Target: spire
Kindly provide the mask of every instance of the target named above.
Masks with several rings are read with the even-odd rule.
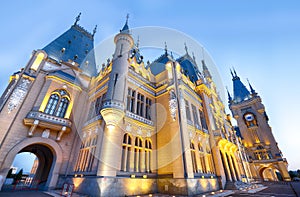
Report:
[[[121,31],[120,29],[120,33],[129,34],[130,34],[128,23],[129,15],[128,13],[126,17],[126,22],[122,29]]]
[[[227,85],[226,88],[228,96],[228,103],[231,103],[232,102],[232,98],[228,90],[228,89]]]
[[[138,35],[136,46],[137,49],[139,49],[140,40]]]
[[[232,74],[233,76],[233,80],[232,78],[233,83],[234,101],[234,102],[238,103],[248,99],[252,97],[251,96],[250,93],[246,87],[241,81],[239,77],[237,75],[235,70],[233,70],[234,75]]]
[[[250,83],[247,77],[247,81],[250,88],[251,94],[253,95],[257,94]]]
[[[97,31],[97,25],[95,25],[95,29],[94,27],[92,35],[94,38],[94,36]]]
[[[234,77],[234,75],[231,69],[230,68],[230,72],[232,76],[233,79]]]
[[[80,21],[81,11],[75,19],[74,25],[78,25],[76,24]]]
[[[184,48],[186,52],[187,55],[188,53],[188,48],[186,44],[186,41],[184,44]]]
[[[205,78],[212,78],[212,77],[209,70],[208,69],[208,68],[205,63],[204,59],[200,62],[202,62],[203,72]]]
[[[165,43],[165,54],[168,54],[167,44],[165,40],[164,45]]]

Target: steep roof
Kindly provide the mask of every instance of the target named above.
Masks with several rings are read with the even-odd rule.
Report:
[[[233,90],[234,94],[234,98],[233,99],[235,103],[241,102],[250,98],[251,98],[251,94],[250,93],[246,87],[241,81],[239,77],[237,75],[235,71],[234,70],[234,75],[232,72]]]
[[[150,67],[150,69],[153,75],[157,75],[165,70],[165,64],[169,61],[173,61],[172,57],[170,57],[168,53],[167,54],[167,50],[166,52],[150,64],[147,68]]]
[[[177,59],[178,63],[180,64],[184,74],[189,77],[192,82],[195,82],[201,78],[201,74],[197,66],[195,61],[190,56],[187,52],[185,55]]]
[[[68,62],[68,60],[72,60],[79,64],[79,68],[83,70],[87,74],[90,76],[95,76],[97,73],[95,59],[93,38],[94,34],[89,33],[83,28],[75,23],[73,26],[64,33],[46,46],[42,49],[48,54],[49,57],[54,59],[60,61]]]

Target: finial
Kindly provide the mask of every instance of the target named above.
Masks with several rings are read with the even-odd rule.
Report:
[[[231,103],[232,99],[232,98],[228,90],[228,89],[227,85],[226,88],[228,96],[228,102]]]
[[[97,26],[96,24],[94,30],[93,28],[93,32],[92,36],[94,37],[94,36],[97,31]]]
[[[137,39],[136,47],[139,48],[139,44],[140,42],[139,35]]]
[[[237,76],[237,74],[234,67],[233,66],[233,71],[235,75],[236,78]]]
[[[230,72],[232,76],[233,79],[234,77],[234,75],[231,69],[230,68]]]
[[[126,18],[126,23],[128,23],[129,15],[129,13],[127,13]]]
[[[74,25],[77,25],[78,21],[79,22],[81,14],[81,11],[76,18],[75,23],[74,21]]]
[[[166,41],[164,42],[165,46],[165,52],[167,55],[167,45]]]
[[[256,94],[256,93],[249,81],[247,77],[247,81],[248,83],[250,88],[251,94]]]
[[[187,55],[188,53],[188,48],[186,44],[186,42],[184,42],[184,48],[186,52]]]
[[[196,59],[193,51],[192,53],[192,57],[195,63],[196,63]]]

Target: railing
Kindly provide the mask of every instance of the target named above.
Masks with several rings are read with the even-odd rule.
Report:
[[[128,111],[126,111],[126,116],[128,117],[139,121],[152,126],[154,125],[153,121],[147,119],[133,113]]]
[[[70,120],[63,118],[62,118],[47,114],[40,112],[32,111],[27,114],[26,118],[31,119],[43,121],[52,123],[57,124],[64,126],[71,127],[72,124]]]

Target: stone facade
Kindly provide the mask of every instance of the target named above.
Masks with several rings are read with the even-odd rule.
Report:
[[[127,21],[120,33],[115,36],[115,50],[112,60],[108,59],[97,74],[93,49],[93,36],[77,24],[79,17],[70,29],[41,50],[34,51],[32,56],[26,67],[11,76],[11,80],[0,101],[0,175],[6,176],[16,154],[23,152],[31,152],[37,155],[39,162],[35,179],[40,181],[40,189],[61,188],[65,182],[74,184],[76,192],[96,196],[119,196],[156,193],[156,192],[191,196],[224,188],[227,181],[241,181],[248,182],[252,180],[252,173],[256,177],[257,169],[249,164],[247,153],[241,139],[234,129],[216,90],[215,84],[204,59],[200,63],[202,68],[201,73],[196,60],[187,53],[177,59],[173,58],[167,50],[157,59],[145,66],[138,47],[133,40]],[[237,118],[235,110],[233,117]]]

